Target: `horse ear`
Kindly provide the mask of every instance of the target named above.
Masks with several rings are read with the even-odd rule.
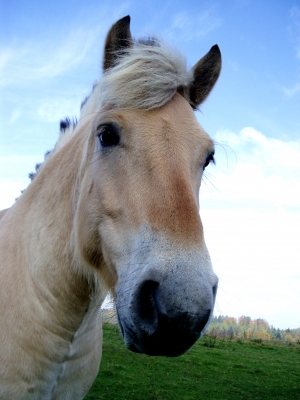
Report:
[[[192,107],[196,109],[206,98],[214,86],[220,74],[221,68],[221,54],[218,46],[214,45],[207,54],[196,63],[192,70],[193,70],[194,79],[187,87],[183,88],[183,93],[184,97],[188,100]]]
[[[105,45],[103,65],[103,69],[104,71],[114,66],[121,51],[124,49],[132,46],[132,38],[130,30],[130,17],[129,15],[119,20],[112,26],[107,35]]]

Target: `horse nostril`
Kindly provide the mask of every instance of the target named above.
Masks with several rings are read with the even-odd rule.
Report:
[[[157,314],[157,310],[156,297],[155,293],[159,283],[155,281],[150,280],[143,282],[138,291],[136,299],[136,305],[134,315],[132,315],[134,321],[138,321],[138,324],[142,329],[147,331],[155,329],[157,322],[158,317]]]
[[[212,303],[212,294],[211,289],[215,294],[217,285],[209,290],[203,286],[203,291],[204,301],[199,300],[195,305],[192,298],[186,298],[186,302],[180,301],[176,301],[176,288],[172,292],[167,290],[165,286],[165,282],[159,282],[149,279],[140,283],[133,292],[130,304],[131,327],[130,332],[134,340],[130,342],[134,343],[134,347],[129,347],[131,350],[143,352],[150,355],[159,355],[176,356],[182,354],[194,344],[199,338],[210,320],[211,312],[211,307],[207,307],[209,302]]]

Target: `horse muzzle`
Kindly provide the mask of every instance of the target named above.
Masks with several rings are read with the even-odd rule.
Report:
[[[186,352],[202,335],[209,323],[213,311],[217,289],[218,279],[208,266],[196,267],[191,262],[183,263],[184,255],[177,262],[169,260],[163,268],[147,265],[143,267],[141,272],[135,280],[133,276],[119,279],[116,292],[117,311],[119,323],[125,343],[130,350],[150,355],[173,356],[178,356]]]

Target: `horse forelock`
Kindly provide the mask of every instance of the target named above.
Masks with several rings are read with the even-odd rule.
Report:
[[[135,42],[134,46],[121,50],[118,56],[118,64],[103,73],[102,78],[94,84],[93,90],[90,96],[83,101],[81,108],[81,118],[90,113],[99,111],[104,106],[108,106],[129,109],[141,109],[148,110],[160,107],[172,99],[175,94],[181,87],[189,84],[193,80],[192,71],[187,71],[186,60],[184,56],[175,48],[161,40],[149,38]]]
[[[106,71],[100,79],[94,83],[91,94],[85,98],[81,104],[80,111],[79,126],[82,119],[93,113],[99,112],[103,106],[108,106],[129,109],[141,109],[148,110],[160,107],[172,99],[175,94],[181,87],[189,84],[193,78],[193,73],[191,70],[187,71],[186,60],[180,51],[161,40],[153,38],[144,38],[135,42],[134,46],[126,49],[119,52],[117,65]],[[55,149],[59,143],[66,143],[66,137],[75,130],[78,122],[67,118],[60,123],[60,136]]]

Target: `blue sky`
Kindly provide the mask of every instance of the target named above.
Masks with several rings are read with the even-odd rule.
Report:
[[[58,135],[59,120],[67,116],[78,116],[80,103],[90,91],[93,83],[100,76],[103,44],[108,28],[119,18],[130,13],[133,36],[158,34],[177,46],[186,56],[190,67],[216,43],[220,46],[223,58],[223,69],[217,85],[197,115],[199,122],[217,143],[216,165],[209,168],[201,189],[200,199],[206,239],[220,283],[216,313],[233,316],[248,315],[254,318],[264,318],[277,328],[300,327],[300,32],[300,1],[253,1],[249,0],[223,1],[79,1],[0,1],[0,209],[9,207],[29,181],[27,175],[42,158],[46,150],[53,148]]]

